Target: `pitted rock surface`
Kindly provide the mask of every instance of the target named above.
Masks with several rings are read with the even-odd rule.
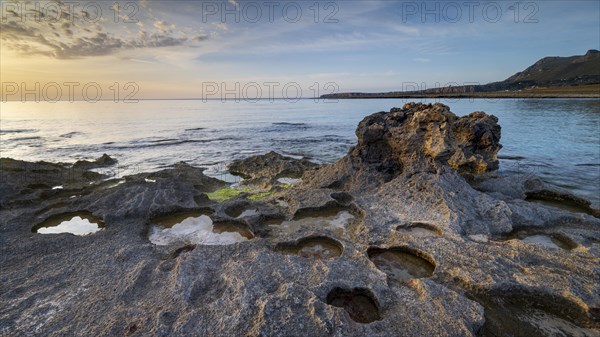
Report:
[[[269,181],[282,174],[303,173],[303,183],[283,189],[273,188],[270,195],[260,200],[243,199],[247,193],[218,204],[205,195],[227,185],[203,174],[203,170],[182,163],[165,170],[126,177],[124,184],[88,183],[85,171],[67,179],[61,176],[72,166],[2,160],[0,234],[0,336],[52,336],[75,335],[102,336],[386,336],[543,336],[547,335],[598,336],[600,325],[600,220],[590,212],[579,212],[529,200],[532,191],[554,191],[536,196],[556,200],[572,200],[593,210],[592,206],[565,191],[547,186],[541,181],[496,173],[500,131],[495,118],[479,112],[458,119],[443,105],[407,104],[404,108],[368,116],[357,128],[358,144],[347,156],[330,165],[294,164],[278,155],[257,156],[236,164],[239,171]],[[204,212],[216,223],[232,221],[246,225],[255,238],[230,245],[177,244],[156,246],[147,239],[154,218],[184,212]],[[30,229],[56,214],[87,211],[103,220],[106,228],[92,235],[36,234]],[[419,278],[397,280],[374,264],[367,252],[388,251],[416,252],[432,264]],[[340,210],[351,213],[354,218],[342,229],[316,225],[305,216]],[[568,241],[570,249],[553,248],[521,240],[515,233],[530,232]],[[302,216],[302,227],[285,232],[273,226]],[[316,238],[336,245],[335,255],[318,246],[301,251]],[[430,235],[418,235],[409,228],[432,231]],[[282,244],[293,247],[292,252],[281,251]],[[403,270],[401,258],[393,266]]]

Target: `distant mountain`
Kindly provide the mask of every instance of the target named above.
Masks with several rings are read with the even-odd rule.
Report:
[[[566,87],[576,86],[590,90],[595,91],[596,86],[589,86],[600,84],[600,50],[590,50],[584,55],[565,57],[545,57],[523,71],[519,72],[503,81],[490,83],[482,85],[456,86],[429,89],[425,90],[404,92],[400,91],[383,93],[343,93],[327,95],[323,95],[322,98],[385,98],[427,96],[467,96],[471,94],[480,94],[475,96],[481,96],[481,94],[511,91],[531,90],[541,87],[546,89],[553,88],[552,93],[560,92],[563,87],[568,94],[577,94],[576,89]]]
[[[493,90],[498,88],[511,89],[517,88],[521,89],[533,86],[557,86],[572,85],[593,84],[600,83],[600,51],[596,50],[589,50],[585,55],[566,57],[545,57],[523,71],[516,74],[501,82],[491,83],[481,87],[489,87],[484,89]]]

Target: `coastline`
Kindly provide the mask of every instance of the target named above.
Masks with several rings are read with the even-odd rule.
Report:
[[[543,87],[528,89],[517,91],[512,90],[508,91],[484,91],[474,92],[470,90],[466,90],[462,92],[445,92],[453,89],[449,88],[432,89],[423,91],[403,92],[391,92],[371,93],[355,92],[321,95],[320,98],[327,99],[373,99],[396,98],[415,99],[430,98],[434,99],[441,98],[457,98],[474,99],[478,98],[501,99],[556,98],[600,98],[600,84],[595,84],[571,87]]]
[[[413,94],[404,94],[402,95],[392,95],[388,96],[380,95],[349,96],[339,95],[324,95],[319,98],[322,99],[450,99],[454,98],[463,99],[555,99],[559,98],[578,99],[600,99],[600,94],[594,95],[583,94],[577,95],[549,95],[541,94],[537,95],[527,94],[522,95],[506,94],[499,94],[495,95],[485,94],[479,95],[457,94],[452,95],[448,94],[412,95]]]

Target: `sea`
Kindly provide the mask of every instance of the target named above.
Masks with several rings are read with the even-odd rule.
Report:
[[[83,159],[93,160],[105,153],[118,160],[118,165],[101,172],[116,178],[131,174],[161,170],[181,161],[206,168],[205,174],[231,182],[240,179],[227,173],[227,164],[234,160],[272,151],[295,157],[305,157],[317,163],[330,163],[342,157],[356,142],[355,130],[359,122],[369,114],[401,106],[410,101],[429,103],[439,102],[449,106],[454,113],[460,116],[479,110],[497,116],[502,129],[500,160],[500,172],[537,176],[550,184],[568,189],[575,194],[589,199],[597,206],[600,202],[600,99],[370,99],[326,100],[304,99],[293,101],[273,99],[249,102],[242,100],[143,100],[133,103],[107,101],[89,102],[0,102],[0,156],[29,161],[72,162]]]

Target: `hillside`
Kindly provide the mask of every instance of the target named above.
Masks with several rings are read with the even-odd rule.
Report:
[[[419,91],[404,92],[400,91],[381,93],[342,93],[320,96],[324,98],[388,98],[435,97],[540,97],[600,97],[600,50],[590,50],[584,55],[565,57],[545,57],[526,69],[502,81],[481,85],[459,86],[436,88]]]
[[[584,56],[561,57],[547,57],[540,60],[525,70],[510,77],[504,81],[508,83],[529,82],[534,82],[539,84],[546,83],[580,83],[582,82],[587,84],[600,82],[600,52],[597,50],[590,50]]]

